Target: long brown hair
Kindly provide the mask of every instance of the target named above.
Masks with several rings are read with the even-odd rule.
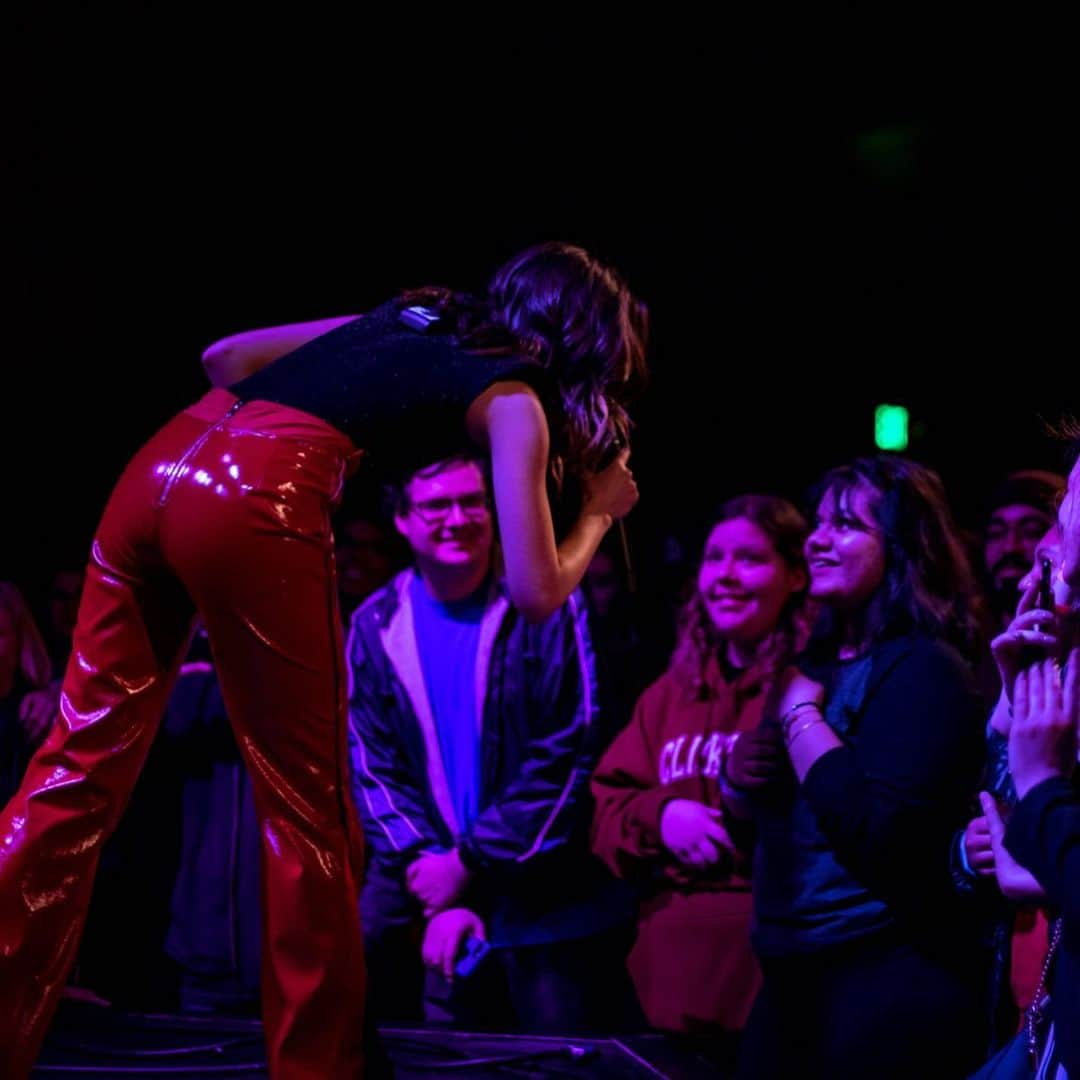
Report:
[[[943,639],[971,658],[979,646],[980,602],[975,576],[953,520],[940,476],[928,467],[900,456],[865,457],[828,472],[815,487],[814,506],[830,491],[838,505],[849,499],[856,488],[865,485],[873,493],[869,509],[884,538],[886,562],[883,582],[860,615],[856,636],[863,645],[915,630]],[[815,630],[815,646],[830,650],[840,629],[833,614],[825,609]]]
[[[485,295],[478,297],[433,286],[404,293],[399,299],[402,304],[425,303],[437,309],[452,340],[463,349],[487,352],[514,352],[534,359],[551,374],[557,397],[557,415],[550,415],[554,472],[559,479],[564,466],[570,472],[597,468],[612,446],[626,444],[630,423],[625,406],[644,386],[649,320],[647,307],[634,296],[619,273],[580,247],[559,242],[537,244],[513,256],[494,273]]]

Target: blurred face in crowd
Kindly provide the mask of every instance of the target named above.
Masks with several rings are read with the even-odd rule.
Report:
[[[1034,561],[1036,546],[1046,533],[1053,521],[1051,515],[1036,507],[1024,504],[1012,504],[1000,507],[991,514],[985,533],[984,546],[984,563],[994,591],[1001,598],[1003,607],[1010,611],[1014,608],[1020,590],[1019,583]]]
[[[357,518],[340,525],[336,531],[335,557],[339,592],[348,600],[349,605],[353,607],[387,582],[392,570],[385,534],[375,522]]]
[[[602,550],[595,554],[586,571],[583,583],[584,588],[592,608],[596,615],[602,618],[612,614],[621,592],[621,585],[617,566],[611,554]]]

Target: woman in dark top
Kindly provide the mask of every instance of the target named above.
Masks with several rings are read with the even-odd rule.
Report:
[[[824,607],[804,671],[788,670],[772,728],[791,765],[752,797],[757,834],[753,871],[754,942],[765,980],[750,1018],[740,1059],[740,1076],[859,1077],[966,1076],[981,1056],[978,934],[969,932],[950,882],[948,845],[977,789],[982,757],[982,712],[970,671],[957,648],[973,645],[972,575],[952,526],[939,480],[931,471],[902,458],[862,459],[825,476],[806,550],[811,596]]]
[[[208,630],[231,723],[252,779],[263,839],[264,953],[263,1004],[270,1070],[275,1077],[354,1077],[363,1073],[363,964],[356,898],[360,834],[346,794],[345,686],[329,517],[358,457],[439,459],[468,441],[490,451],[509,593],[526,617],[541,620],[563,603],[580,580],[603,535],[637,500],[625,449],[601,469],[609,450],[626,439],[625,397],[643,373],[648,314],[617,275],[577,247],[548,243],[523,252],[497,271],[486,294],[475,298],[432,288],[401,297],[363,318],[296,325],[239,336],[210,348],[203,359],[216,389],[168,423],[132,460],[114,490],[93,543],[84,595],[61,700],[61,716],[0,819],[0,1071],[12,1079],[28,1074],[73,959],[102,840],[113,830],[143,763],[198,610]],[[557,544],[546,493],[548,481],[573,474],[582,492],[580,516]]]

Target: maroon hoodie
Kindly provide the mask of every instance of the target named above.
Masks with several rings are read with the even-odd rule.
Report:
[[[591,783],[596,803],[592,847],[616,874],[642,885],[637,938],[627,962],[645,1013],[655,1028],[686,1032],[742,1029],[761,980],[749,943],[751,907],[748,860],[742,855],[722,869],[703,876],[680,866],[660,842],[660,816],[665,805],[673,799],[693,799],[720,810],[719,776],[733,734],[758,725],[766,689],[761,674],[752,670],[728,680],[715,665],[709,672],[707,697],[699,697],[668,669],[638,700],[632,719],[602,757]]]

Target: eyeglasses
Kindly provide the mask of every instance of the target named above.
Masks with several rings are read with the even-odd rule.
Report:
[[[459,507],[464,518],[469,521],[482,521],[490,514],[490,502],[486,493],[473,493],[454,498],[444,497],[418,501],[411,504],[409,512],[415,512],[426,525],[439,525],[447,519],[455,505]]]

